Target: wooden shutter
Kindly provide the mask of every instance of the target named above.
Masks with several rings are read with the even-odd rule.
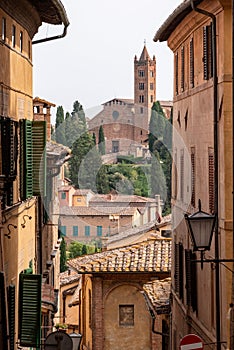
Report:
[[[195,149],[193,146],[191,149],[191,204],[194,208],[196,203],[195,192],[195,173],[196,169],[195,168]]]
[[[181,91],[183,92],[185,88],[185,56],[184,47],[182,47],[181,50]]]
[[[196,258],[196,254],[191,251],[192,250],[186,249],[188,250],[185,250],[186,273],[186,283],[187,297],[186,299],[187,305],[191,306],[193,311],[197,311],[197,274],[196,263],[192,261],[197,259]]]
[[[20,274],[19,289],[19,338],[21,346],[30,347],[40,347],[41,331],[41,275],[29,274]]]
[[[191,38],[190,43],[190,85],[193,89],[194,85],[194,43],[193,38]]]
[[[1,138],[2,160],[2,174],[11,179],[12,180],[14,180],[17,174],[17,167],[18,145],[18,139],[17,135],[18,123],[14,121],[9,118],[2,118],[0,119],[1,127]]]
[[[180,198],[182,202],[184,199],[184,152],[185,151],[181,150],[180,157]]]
[[[203,61],[204,75],[204,79],[206,80],[210,79],[213,75],[213,56],[212,37],[212,23],[211,25],[205,26],[203,28]]]
[[[176,53],[175,56],[175,94],[178,95],[178,53]]]
[[[8,288],[8,314],[9,332],[10,350],[14,350],[15,340],[15,287],[14,285],[10,285]]]
[[[214,154],[213,149],[209,148],[208,153],[208,175],[209,199],[209,209],[211,213],[214,213],[214,198],[215,194],[214,183]]]
[[[33,193],[33,164],[32,141],[32,122],[26,119],[20,121],[20,195],[23,200],[27,198],[32,197]]]
[[[177,294],[178,294],[180,299],[183,299],[183,277],[184,269],[183,264],[183,245],[180,243],[176,243],[175,246],[175,252],[174,250],[175,255],[174,259],[175,269],[174,274],[175,286],[175,290]]]
[[[8,350],[7,331],[7,327],[6,306],[6,301],[5,288],[5,284],[4,273],[2,272],[0,272],[0,349]]]
[[[33,195],[37,195],[46,196],[46,149],[45,151],[46,143],[46,121],[33,121],[32,128],[32,134],[33,156]]]

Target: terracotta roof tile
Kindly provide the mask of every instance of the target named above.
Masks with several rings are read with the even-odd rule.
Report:
[[[171,283],[171,279],[170,277],[163,280],[155,280],[144,284],[143,288],[151,304],[155,310],[157,314],[166,314],[170,313],[170,301]]]
[[[79,275],[73,270],[70,269],[64,272],[60,273],[60,284],[61,286],[65,285],[70,284],[76,281],[79,281],[80,277],[80,275]]]
[[[65,206],[60,208],[60,214],[63,215],[70,215],[91,216],[104,216],[115,215],[128,216],[132,216],[136,212],[137,208],[122,207],[106,207],[108,206],[102,207],[95,207],[75,206],[71,207]]]
[[[128,246],[114,249],[102,252],[75,258],[68,261],[68,265],[80,273],[120,272],[165,272],[170,273],[171,267],[171,238],[158,238],[149,240]]]

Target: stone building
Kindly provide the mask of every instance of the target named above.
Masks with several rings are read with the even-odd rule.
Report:
[[[200,259],[200,254],[194,250],[184,219],[184,213],[191,214],[198,211],[198,200],[201,199],[201,207],[204,212],[216,214],[217,218],[215,232],[210,251],[205,253],[205,258],[228,259],[233,259],[233,154],[233,139],[232,130],[233,126],[232,75],[232,46],[233,42],[232,19],[232,2],[228,0],[202,0],[196,1],[184,0],[175,10],[158,30],[154,38],[155,41],[166,41],[174,55],[173,142],[173,154],[174,166],[172,176],[172,214],[173,230],[172,299],[172,349],[178,348],[180,340],[183,336],[189,333],[194,333],[200,336],[210,349],[233,349],[234,330],[233,325],[233,316],[229,318],[230,306],[233,302],[232,274],[229,269],[233,270],[232,265],[207,262],[202,268],[200,263],[194,264],[191,260]]]
[[[97,350],[101,349],[112,350],[124,349],[129,350],[139,350],[143,349],[148,350],[164,349],[169,350],[170,304],[169,305],[170,284],[169,280],[161,282],[170,276],[171,256],[171,238],[157,238],[118,248],[73,259],[68,261],[70,268],[80,275],[82,280],[78,292],[71,303],[75,305],[79,304],[79,331],[82,335],[82,350]]]
[[[46,120],[34,120],[32,83],[33,77],[32,45],[36,43],[33,39],[42,23],[53,24],[61,24],[64,29],[64,37],[69,22],[62,4],[59,0],[32,1],[22,0],[16,1],[12,0],[4,1],[0,0],[0,9],[1,32],[0,41],[1,78],[0,109],[0,252],[0,349],[9,350],[15,350],[21,347],[30,347],[39,348],[41,343],[41,322],[46,325],[52,324],[51,313],[55,312],[56,304],[55,289],[58,289],[56,274],[59,259],[51,255],[58,239],[54,235],[55,229],[48,230],[45,226],[45,213],[43,209],[43,202],[46,196],[46,168],[47,160],[45,151],[46,143]],[[50,271],[44,279],[43,275],[50,265]],[[41,246],[47,236],[46,243],[46,249]],[[40,39],[45,42],[51,39]],[[43,169],[39,168],[43,163]]]
[[[134,99],[115,98],[102,104],[103,108],[98,114],[88,121],[88,127],[90,132],[96,134],[96,140],[98,140],[100,126],[102,126],[104,131],[106,150],[107,154],[111,153],[134,154],[136,153],[136,149],[138,149],[138,155],[144,156],[148,150],[146,142],[148,138],[148,127],[150,119],[152,106],[156,99],[156,60],[154,55],[152,60],[148,53],[146,46],[145,45],[139,59],[135,55],[134,64]],[[162,101],[162,107],[164,110],[166,116],[169,116],[173,104],[169,101]]]
[[[112,194],[104,195],[96,194],[89,190],[76,190],[71,186],[62,186],[59,191],[60,209],[60,230],[68,242],[75,240],[83,242],[96,241],[101,241],[102,237],[114,235],[134,227],[139,227],[150,222],[156,222],[162,216],[162,202],[159,195],[154,198],[149,198],[133,195],[124,195]]]

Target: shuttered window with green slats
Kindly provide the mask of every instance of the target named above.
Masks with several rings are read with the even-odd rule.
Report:
[[[2,175],[5,175],[8,179],[13,180],[14,180],[17,174],[17,160],[18,140],[17,136],[18,122],[14,121],[9,118],[2,117],[0,118],[1,134],[1,138],[2,160]]]
[[[30,347],[40,347],[41,331],[41,275],[29,274],[20,274],[19,289],[19,338],[21,346]]]
[[[33,172],[32,165],[32,155],[33,157],[32,148],[32,122],[28,120],[21,120],[20,123],[20,195],[23,200],[27,198],[32,197],[33,193],[32,170]]]
[[[37,195],[46,196],[46,152],[45,148],[46,144],[46,122],[42,121],[33,121],[32,128],[32,134],[33,156],[33,195]]]
[[[20,189],[21,199],[25,199],[30,197],[34,195],[38,196],[39,195],[44,196],[46,189],[46,154],[45,150],[46,142],[46,122],[42,121],[37,121],[21,120],[20,125]]]
[[[8,314],[9,332],[10,350],[14,350],[15,340],[15,285],[10,285],[8,288]]]
[[[6,303],[5,290],[5,286],[4,273],[2,272],[0,272],[0,349],[8,349],[7,335],[6,312]]]

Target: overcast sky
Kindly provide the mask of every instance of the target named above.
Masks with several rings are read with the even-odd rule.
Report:
[[[115,97],[126,98],[133,98],[134,92],[134,56],[140,57],[145,42],[151,58],[156,55],[157,85],[156,100],[172,100],[172,83],[173,61],[172,54],[166,43],[156,43],[152,40],[156,32],[173,10],[180,4],[183,0],[120,0],[116,1],[110,0],[62,0],[68,16],[70,24],[65,38],[40,44],[33,45],[34,83],[34,95],[56,104],[52,112],[54,118],[58,106],[63,106],[65,112],[72,112],[74,101],[78,100],[89,115],[89,110]],[[63,27],[44,25],[34,39],[62,33]]]

